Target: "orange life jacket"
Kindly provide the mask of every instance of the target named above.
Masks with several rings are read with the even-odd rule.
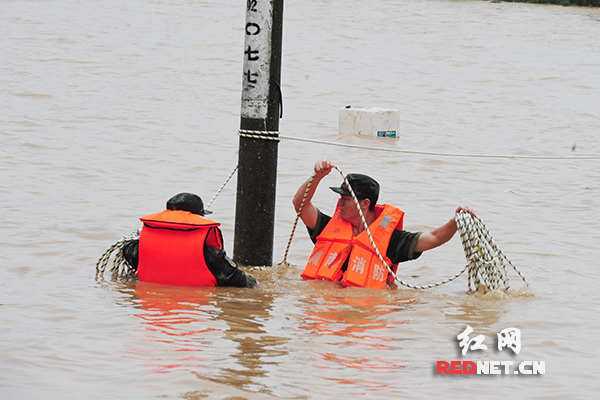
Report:
[[[333,217],[317,238],[315,246],[304,271],[301,276],[305,279],[322,279],[341,282],[344,286],[354,286],[374,288],[385,288],[388,274],[386,267],[377,255],[370,241],[366,230],[357,235],[353,234],[352,224],[339,216],[339,206]],[[369,226],[369,230],[379,252],[390,267],[394,270],[398,265],[393,266],[386,254],[392,233],[397,229],[402,229],[404,212],[392,205],[375,205],[375,221]],[[349,260],[347,271],[343,272],[342,267],[347,259]]]
[[[205,243],[211,247],[222,249],[223,245],[222,235],[218,227],[220,224],[216,222],[186,211],[178,211],[166,210],[161,212],[145,216],[140,219],[144,224],[140,235],[139,246],[139,262],[137,272],[140,281],[167,284],[197,286],[217,286],[216,279],[207,267],[203,251]]]

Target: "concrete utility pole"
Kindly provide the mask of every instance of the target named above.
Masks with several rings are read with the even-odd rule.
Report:
[[[249,137],[253,134],[277,139],[282,108],[282,102],[280,86],[283,18],[283,0],[247,0],[244,53],[239,152],[234,247],[234,260],[243,265],[260,266],[264,265],[271,266],[273,255],[274,222],[276,191],[278,141]]]

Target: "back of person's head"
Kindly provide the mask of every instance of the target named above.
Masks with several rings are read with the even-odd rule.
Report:
[[[177,210],[186,211],[203,216],[206,214],[210,214],[212,212],[204,210],[203,200],[197,195],[192,193],[188,193],[184,192],[173,196],[167,202],[165,207],[169,210]]]

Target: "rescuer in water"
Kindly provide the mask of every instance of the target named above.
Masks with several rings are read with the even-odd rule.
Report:
[[[317,162],[314,167],[315,176],[307,194],[308,180],[299,188],[292,201],[297,213],[306,194],[300,217],[306,226],[311,239],[315,246],[302,275],[303,279],[321,279],[341,282],[345,286],[384,288],[388,279],[388,272],[373,248],[357,207],[347,185],[343,183],[340,187],[331,187],[340,197],[333,217],[324,214],[312,204],[311,200],[320,181],[331,172],[334,167],[330,160],[324,159]],[[411,232],[402,230],[404,212],[391,205],[377,205],[380,186],[374,179],[366,175],[349,173],[346,177],[358,200],[359,205],[377,249],[388,265],[395,272],[399,262],[417,259],[425,251],[439,246],[450,240],[458,229],[454,218],[438,228],[424,232]],[[456,214],[462,211],[474,215],[474,211],[470,207],[461,206],[456,209]]]
[[[168,200],[164,211],[142,217],[143,226],[139,239],[125,245],[123,249],[123,254],[128,263],[137,271],[138,277],[141,281],[168,284],[196,286],[228,286],[253,288],[257,286],[256,279],[239,268],[235,262],[228,257],[223,249],[222,233],[218,227],[220,224],[203,216],[212,212],[204,210],[202,199],[194,193],[179,193]]]

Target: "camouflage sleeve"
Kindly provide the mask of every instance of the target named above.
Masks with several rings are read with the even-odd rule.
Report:
[[[257,282],[255,278],[241,270],[234,261],[229,258],[226,254],[225,251],[211,247],[205,245],[204,250],[205,261],[208,267],[211,272],[216,278],[218,286],[223,286],[244,287],[253,288],[257,286]]]
[[[423,253],[414,251],[416,245],[419,237],[423,232],[415,232],[417,233],[401,230],[395,230],[392,234],[386,254],[394,264],[397,263],[417,259]]]
[[[134,240],[125,244],[122,249],[122,253],[125,259],[130,266],[135,270],[137,270],[139,258],[139,240]]]
[[[307,230],[311,239],[313,243],[316,243],[317,237],[322,232],[326,225],[330,222],[331,218],[331,217],[323,213],[319,210],[317,220],[317,222],[314,230],[311,229],[307,227]]]

